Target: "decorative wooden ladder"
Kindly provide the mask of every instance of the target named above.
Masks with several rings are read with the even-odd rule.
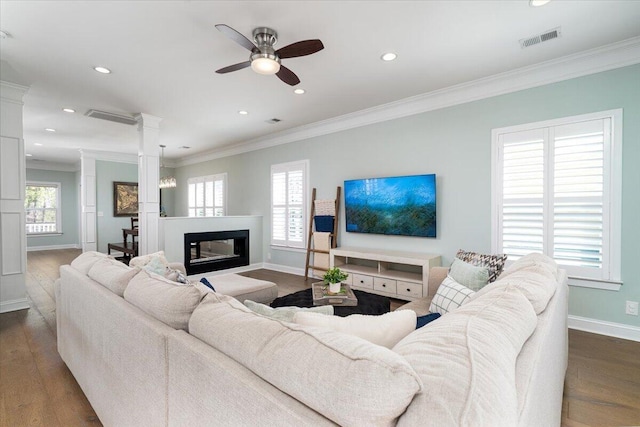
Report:
[[[322,267],[312,264],[311,263],[311,254],[330,254],[330,250],[315,249],[313,243],[315,230],[314,221],[316,210],[316,188],[313,188],[312,193],[309,226],[309,230],[307,242],[307,246],[305,272],[305,278],[309,278],[309,270],[311,269],[315,271],[327,271],[328,267]],[[338,226],[339,210],[341,194],[341,187],[337,186],[336,197],[334,201],[335,211],[334,209],[335,215],[333,221],[333,230],[330,234],[331,248],[337,248],[337,238]],[[316,258],[314,255],[313,259],[314,263]]]

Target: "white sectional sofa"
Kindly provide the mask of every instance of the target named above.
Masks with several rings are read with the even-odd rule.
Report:
[[[61,270],[61,279],[56,283],[58,350],[105,426],[309,426],[332,425],[369,426],[560,426],[563,384],[567,360],[567,288],[565,275],[550,259],[537,255],[525,257],[506,270],[499,280],[487,286],[462,307],[413,332],[389,349],[347,334],[277,320],[254,313],[233,298],[208,291],[199,286],[177,285],[163,278],[119,264],[94,253],[85,253]]]

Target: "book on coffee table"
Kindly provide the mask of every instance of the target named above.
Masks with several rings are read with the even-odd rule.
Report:
[[[342,284],[340,292],[336,293],[331,293],[329,290],[329,286],[323,282],[312,283],[313,304],[316,306],[323,305],[346,306],[357,306],[358,302],[357,298],[351,288],[348,284]]]

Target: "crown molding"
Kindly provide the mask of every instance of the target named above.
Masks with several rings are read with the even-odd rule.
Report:
[[[23,105],[23,99],[24,95],[29,91],[29,87],[1,80],[0,81],[0,96],[4,101],[18,104]]]
[[[176,162],[176,167],[185,166],[320,136],[457,105],[584,76],[640,63],[640,36],[623,41],[488,77],[415,96],[281,132],[186,157]]]
[[[45,161],[26,160],[26,169],[48,170],[52,171],[75,172],[80,171],[80,166],[79,162],[73,163],[61,163]]]

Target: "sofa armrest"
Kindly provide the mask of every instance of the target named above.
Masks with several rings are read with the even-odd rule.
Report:
[[[433,297],[436,293],[438,288],[442,282],[446,277],[448,273],[449,269],[448,267],[433,267],[429,270],[428,287],[428,296]]]
[[[169,265],[170,268],[174,270],[178,270],[184,274],[186,277],[186,270],[183,264],[179,262],[170,262]]]
[[[428,296],[429,297],[424,297],[410,302],[399,307],[397,310],[413,310],[417,316],[423,316],[429,314],[429,309],[432,297]]]
[[[438,288],[448,273],[449,269],[448,267],[432,267],[429,271],[428,288],[428,292],[427,296],[410,302],[398,308],[399,309],[409,309],[415,311],[418,317],[429,314],[429,309],[432,298],[436,293]]]

